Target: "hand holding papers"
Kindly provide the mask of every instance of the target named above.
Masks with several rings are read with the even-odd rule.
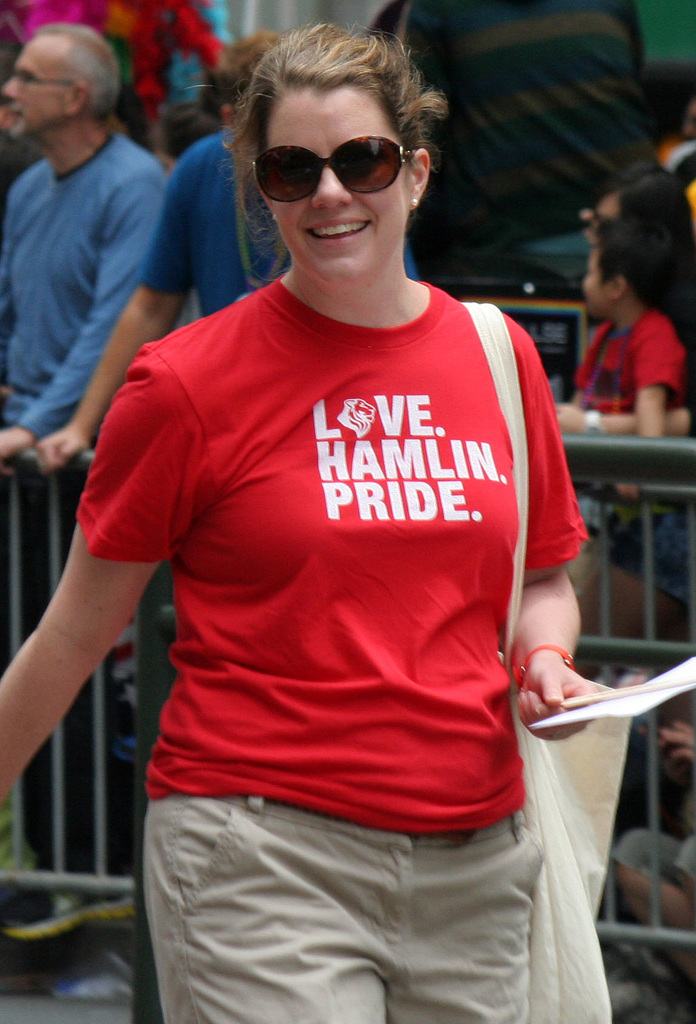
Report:
[[[644,684],[617,689],[602,690],[593,694],[570,698],[563,702],[562,711],[533,724],[531,728],[535,730],[580,722],[601,717],[632,717],[645,713],[666,700],[696,687],[696,656]]]

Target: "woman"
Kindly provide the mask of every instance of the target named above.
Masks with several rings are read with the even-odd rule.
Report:
[[[106,421],[80,511],[74,546],[56,600],[0,687],[1,793],[74,696],[80,681],[117,636],[158,560],[172,559],[179,633],[171,651],[178,673],[150,766],[146,849],[148,906],[168,1024],[299,1021],[338,1024],[525,1021],[530,899],[541,860],[519,817],[524,795],[505,672],[496,653],[510,592],[517,521],[509,439],[470,315],[455,300],[406,276],[403,259],[406,224],[426,189],[430,164],[428,129],[444,110],[440,95],[423,90],[399,44],[317,26],[289,33],[261,59],[235,125],[235,157],[249,187],[261,190],[293,259],[288,275],[233,306],[179,331],[140,354]],[[528,570],[513,659],[525,668],[519,708],[526,724],[554,712],[564,697],[594,690],[573,670],[571,654],[578,634],[577,606],[563,564],[577,553],[583,532],[545,379],[532,340],[511,322],[529,423],[532,462]]]

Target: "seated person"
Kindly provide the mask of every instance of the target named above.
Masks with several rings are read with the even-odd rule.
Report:
[[[632,433],[652,438],[666,433],[666,410],[684,405],[686,386],[686,353],[670,320],[657,308],[672,273],[672,248],[670,236],[663,226],[633,218],[619,218],[598,223],[583,288],[590,316],[603,319],[576,374],[577,389],[572,402],[556,406],[562,432]],[[632,572],[634,552],[640,540],[641,521],[636,507],[618,506],[611,524],[613,575],[620,571],[625,559],[631,559],[627,572]],[[583,584],[580,598],[584,634],[596,634],[599,630],[599,570],[594,569]],[[617,635],[639,635],[643,616],[635,617],[636,603],[624,585],[620,605],[612,611],[612,626]],[[681,606],[667,591],[660,598],[659,620],[674,620]],[[636,499],[634,489],[622,488],[623,498]]]
[[[686,381],[686,353],[671,322],[657,307],[670,279],[672,264],[672,248],[670,236],[662,226],[627,217],[601,223],[597,229],[597,242],[591,251],[583,287],[589,315],[601,320],[586,356],[576,373],[576,391],[572,402],[558,404],[557,411],[562,432],[630,432],[645,436],[659,436],[665,433],[666,410],[684,405]],[[611,418],[601,414],[635,412],[635,422],[632,430],[612,430]]]
[[[675,720],[661,727],[659,735],[663,767],[667,778],[682,787],[685,795],[681,820],[673,831],[659,833],[656,852],[653,834],[647,829],[632,829],[621,836],[613,855],[616,862],[616,877],[620,890],[636,920],[647,925],[651,919],[651,872],[653,856],[657,855],[660,877],[660,907],[662,924],[667,927],[693,930],[695,917],[696,841],[693,835],[693,805],[690,785],[694,755],[694,738],[692,726],[684,721]],[[671,960],[692,982],[696,984],[696,954],[690,951],[667,947],[667,952]]]

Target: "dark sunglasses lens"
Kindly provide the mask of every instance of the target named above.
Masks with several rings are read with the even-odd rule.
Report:
[[[282,202],[290,202],[309,196],[316,188],[322,171],[321,160],[310,151],[299,147],[286,146],[267,151],[256,162],[256,176],[260,187],[269,198]]]
[[[345,187],[355,192],[369,192],[383,190],[393,183],[399,172],[402,163],[401,148],[391,140],[377,137],[364,137],[351,140],[338,147],[332,155],[329,162],[334,172]],[[282,202],[290,202],[308,197],[317,188],[326,162],[311,151],[300,147],[284,146],[268,150],[255,161],[255,171],[258,184],[265,194],[271,199]]]
[[[347,188],[357,192],[368,192],[382,190],[392,184],[398,175],[401,164],[400,148],[391,140],[379,138],[362,138],[352,140],[342,145],[334,152],[331,163],[338,178]]]

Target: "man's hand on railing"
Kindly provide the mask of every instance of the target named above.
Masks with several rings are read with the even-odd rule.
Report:
[[[91,447],[91,438],[86,436],[77,425],[71,422],[63,428],[42,439],[36,444],[36,448],[40,469],[45,475],[62,468],[75,456]]]
[[[13,459],[22,452],[33,447],[36,440],[35,435],[27,429],[19,426],[12,426],[0,430],[0,472],[5,475],[10,475],[14,473]]]

